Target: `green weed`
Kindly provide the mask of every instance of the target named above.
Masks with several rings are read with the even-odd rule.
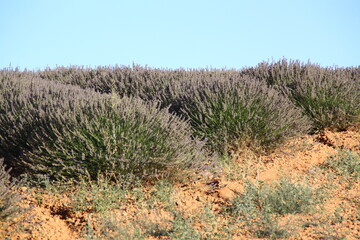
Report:
[[[319,201],[321,199],[319,193],[308,186],[298,183],[291,182],[289,179],[282,178],[279,182],[273,185],[265,184],[261,182],[254,183],[246,182],[245,192],[241,195],[239,195],[232,200],[231,205],[224,211],[231,215],[234,219],[240,223],[256,236],[258,237],[279,238],[287,237],[291,233],[286,226],[280,226],[278,222],[278,218],[287,214],[308,213]]]
[[[115,183],[108,178],[109,177],[99,175],[97,181],[83,179],[81,182],[76,185],[76,190],[70,194],[71,202],[71,207],[76,211],[84,212],[89,211],[97,213],[103,213],[119,208],[124,201],[125,197],[129,190],[128,190],[126,184],[125,186],[119,183]]]
[[[357,181],[360,177],[360,156],[356,153],[351,151],[341,150],[337,155],[329,157],[325,162],[322,167],[333,169],[335,173],[341,176],[346,179],[353,181]]]

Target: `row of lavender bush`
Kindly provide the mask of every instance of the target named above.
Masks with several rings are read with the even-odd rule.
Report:
[[[80,67],[63,67],[41,71],[21,74],[33,74],[43,79],[89,88],[102,93],[115,93],[121,96],[138,96],[145,100],[160,100],[162,107],[171,106],[170,110],[179,114],[181,107],[178,102],[184,92],[189,86],[198,84],[199,80],[207,82],[222,80],[238,80],[245,76],[264,82],[270,87],[274,87],[293,102],[312,122],[312,130],[321,130],[325,128],[331,128],[342,130],[352,125],[358,120],[359,110],[359,103],[360,67],[339,68],[333,67],[322,67],[315,64],[283,59],[277,62],[263,62],[254,67],[250,67],[239,70],[213,69],[179,69],[173,70],[148,68],[135,65],[131,67],[99,67],[95,69]]]
[[[6,164],[21,173],[28,172],[32,175],[47,175],[56,178],[78,177],[86,173],[95,179],[99,172],[108,172],[123,175],[132,174],[142,177],[152,177],[163,175],[198,169],[213,162],[213,152],[223,154],[244,147],[262,151],[275,147],[287,138],[326,128],[341,130],[360,123],[360,68],[325,68],[309,63],[305,64],[284,59],[278,62],[263,62],[257,66],[239,70],[213,69],[156,69],[134,65],[130,67],[99,67],[94,69],[81,67],[56,68],[39,71],[19,71],[15,69],[3,69],[0,73],[0,157],[4,157]]]

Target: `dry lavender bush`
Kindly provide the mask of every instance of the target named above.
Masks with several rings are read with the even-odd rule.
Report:
[[[283,59],[279,61],[271,63],[267,62],[260,63],[257,67],[253,68],[244,69],[242,73],[264,81],[271,86],[275,86],[298,106],[302,109],[304,114],[311,120],[314,130],[322,130],[325,128],[331,128],[337,130],[344,130],[352,126],[360,123],[360,67],[339,68],[321,67],[319,65],[308,63],[304,64],[298,61],[290,61]]]
[[[91,178],[96,179],[98,173],[112,173],[116,175],[126,175],[131,174],[141,178],[149,178],[159,176],[173,176],[180,172],[198,169],[209,161],[208,153],[203,150],[203,143],[196,139],[191,138],[191,130],[189,124],[174,115],[168,113],[167,109],[160,109],[157,102],[145,102],[138,98],[120,98],[115,95],[101,94],[89,89],[82,89],[76,86],[71,86],[35,78],[25,77],[20,78],[2,77],[0,81],[0,146],[0,154],[4,156],[9,166],[16,167],[19,172],[27,172],[31,175],[44,175],[56,179],[79,178],[85,174],[89,174]]]
[[[213,150],[224,153],[244,147],[249,147],[255,150],[265,150],[274,147],[288,137],[292,137],[306,132],[309,128],[309,123],[298,108],[291,103],[287,98],[279,94],[275,89],[266,86],[263,82],[247,77],[238,77],[240,78],[229,79],[225,78],[209,81],[208,79],[204,80],[194,81],[184,92],[182,98],[183,113],[185,117],[189,119],[193,127],[195,135],[199,137],[207,140],[207,145]]]
[[[360,123],[360,79],[354,79],[346,78],[333,74],[325,74],[322,76],[311,76],[306,80],[302,79],[294,82],[292,87],[287,92],[289,97],[295,104],[303,109],[303,111],[313,123],[314,129],[321,130],[328,128],[336,130],[345,130],[350,127]]]

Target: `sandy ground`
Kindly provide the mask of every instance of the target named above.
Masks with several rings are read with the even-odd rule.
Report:
[[[246,180],[254,181],[258,180],[271,183],[285,176],[292,179],[305,178],[312,186],[331,185],[331,196],[324,206],[325,212],[329,215],[333,214],[340,205],[343,211],[338,214],[343,220],[329,224],[310,224],[302,229],[290,239],[340,239],[340,235],[347,239],[357,239],[360,235],[360,191],[359,182],[355,182],[350,188],[335,175],[330,179],[327,173],[319,170],[319,166],[332,156],[343,150],[351,150],[360,153],[360,133],[357,129],[344,132],[334,132],[326,131],[321,134],[304,136],[287,142],[280,148],[269,154],[258,157],[247,154],[241,154],[234,159],[236,167],[230,166],[228,172],[206,179],[200,178],[174,186],[175,204],[178,210],[183,212],[185,217],[198,216],[206,205],[214,214],[220,232],[222,222],[227,222],[220,213],[224,206],[228,205],[234,196],[243,192]],[[93,211],[75,212],[69,205],[69,194],[53,195],[41,190],[28,189],[24,187],[20,189],[23,197],[22,205],[31,209],[26,218],[22,217],[17,218],[20,228],[10,227],[2,233],[5,239],[44,239],[59,240],[80,239],[86,225],[91,220],[97,217]],[[136,204],[136,200],[129,196],[128,201],[114,210],[114,214],[125,223],[137,219],[145,218],[154,222],[163,222],[165,218],[170,220],[174,217],[163,207],[151,209],[141,209]],[[291,222],[293,226],[299,226],[307,221],[312,222],[315,218],[319,222],[325,221],[326,213],[318,216],[310,215],[284,216],[280,222]],[[246,232],[239,230],[232,239],[255,239]],[[195,221],[192,226],[197,229],[202,229],[202,222]],[[148,239],[168,239],[165,237],[152,237]],[[94,224],[94,231],[96,231],[96,224]]]

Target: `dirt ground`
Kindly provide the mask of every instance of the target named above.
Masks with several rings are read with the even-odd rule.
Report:
[[[331,193],[329,198],[324,205],[323,214],[305,214],[284,216],[280,221],[295,226],[302,226],[295,236],[288,237],[292,239],[360,239],[360,182],[354,182],[350,188],[347,182],[341,181],[341,176],[324,171],[318,169],[330,157],[336,155],[339,151],[350,150],[360,154],[360,132],[355,129],[344,132],[336,132],[326,131],[320,134],[310,135],[290,140],[272,153],[258,157],[249,153],[242,153],[235,157],[232,165],[228,165],[222,174],[208,178],[199,177],[174,186],[174,204],[179,211],[183,212],[185,217],[199,216],[206,206],[213,214],[218,229],[212,232],[223,231],[222,223],[226,224],[226,219],[221,213],[223,207],[229,205],[234,196],[243,193],[245,181],[259,181],[271,183],[285,176],[291,179],[306,179],[313,187],[328,185]],[[20,190],[23,199],[21,205],[30,209],[27,214],[19,217],[16,221],[21,222],[20,226],[10,226],[3,235],[8,239],[46,239],[57,240],[84,239],[84,232],[92,220],[93,231],[97,231],[96,223],[97,213],[90,210],[81,212],[73,210],[70,206],[70,193],[63,193],[59,195],[50,194],[40,189],[29,189],[23,186]],[[124,224],[133,220],[144,218],[153,222],[162,222],[166,219],[173,220],[174,215],[167,211],[166,207],[142,208],[137,205],[133,196],[127,196],[124,204],[113,211],[114,216],[121,220]],[[231,239],[257,239],[241,228]],[[330,221],[329,224],[325,223],[329,217],[335,214],[340,205],[342,210],[336,215],[342,221]],[[194,220],[191,225],[196,229],[202,230],[203,222]],[[169,239],[163,236],[154,236],[147,239]],[[143,191],[151,192],[151,186]],[[154,203],[154,206],[164,206],[159,203]],[[308,226],[304,227],[304,222],[309,222]],[[318,223],[311,223],[316,219]]]

